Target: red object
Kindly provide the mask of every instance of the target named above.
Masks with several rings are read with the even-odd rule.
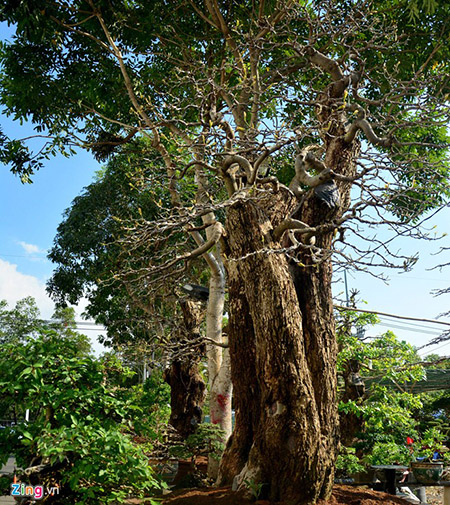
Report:
[[[217,402],[221,409],[224,410],[229,400],[229,399],[228,395],[217,394]]]
[[[408,445],[412,445],[414,442],[412,438],[408,436],[406,439],[407,446]]]

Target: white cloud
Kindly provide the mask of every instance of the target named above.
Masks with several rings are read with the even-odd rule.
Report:
[[[54,309],[54,304],[45,291],[45,284],[37,278],[33,276],[24,274],[18,271],[16,265],[0,259],[0,299],[6,300],[11,309],[17,301],[28,296],[34,297],[41,312],[41,317],[46,319],[51,317]]]
[[[35,299],[43,319],[50,319],[54,311],[54,304],[46,292],[46,287],[44,282],[33,276],[24,274],[18,271],[16,265],[0,259],[0,300],[6,300],[10,309],[13,308],[17,301],[26,297],[31,296]],[[96,341],[97,336],[105,332],[95,330],[84,331],[91,339],[95,353],[100,354],[106,349]],[[76,313],[75,317],[77,321],[82,321],[81,314],[87,305],[87,301],[83,298],[78,305],[74,307]],[[79,331],[83,334],[83,329]]]
[[[23,241],[19,241],[18,243],[20,244],[27,254],[37,254],[47,252],[43,250],[42,250],[36,245],[27,243]]]

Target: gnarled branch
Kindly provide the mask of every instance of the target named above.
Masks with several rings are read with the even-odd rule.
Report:
[[[381,138],[377,136],[368,120],[366,118],[364,109],[360,106],[356,104],[351,104],[346,107],[346,110],[357,112],[357,119],[349,127],[344,137],[345,142],[350,143],[355,139],[356,135],[359,130],[363,131],[368,141],[374,145],[379,145],[383,147],[390,147],[396,142],[394,138],[388,137]]]
[[[280,223],[273,231],[273,237],[274,241],[280,241],[285,231],[290,230],[294,230],[299,233],[308,234],[307,239],[313,235],[313,233],[316,229],[299,220],[289,218]]]

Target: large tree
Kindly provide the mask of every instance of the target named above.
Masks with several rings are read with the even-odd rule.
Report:
[[[448,195],[448,170],[445,162],[449,60],[448,4],[435,2],[329,0],[325,1],[176,0],[115,4],[104,1],[47,2],[34,0],[3,10],[3,18],[17,24],[16,38],[2,50],[2,102],[15,117],[31,119],[48,138],[41,155],[74,143],[106,155],[138,137],[148,137],[166,169],[165,179],[172,205],[156,221],[135,220],[118,243],[125,255],[148,248],[146,268],[128,267],[115,274],[138,298],[183,275],[185,263],[207,253],[211,272],[209,308],[222,304],[224,286],[222,264],[226,267],[229,301],[228,336],[235,396],[236,426],[222,459],[220,479],[243,487],[248,480],[263,484],[270,499],[310,505],[331,492],[338,441],[338,420],[336,408],[336,344],[332,306],[332,257],[366,266],[398,263],[408,270],[416,258],[402,257],[370,232],[370,227],[383,222],[392,233],[421,235],[419,218],[442,205]],[[22,143],[3,138],[2,158],[16,162],[12,168],[26,179],[39,162]],[[222,341],[218,313],[207,312],[216,344]],[[193,192],[181,194],[178,181],[193,173]],[[153,255],[154,247],[177,237],[179,245]],[[229,395],[220,394],[219,405],[229,405]],[[193,239],[192,253],[186,252],[187,241]]]
[[[120,282],[111,278],[111,271],[120,270],[123,257],[114,237],[121,233],[122,222],[142,217],[149,221],[159,214],[159,207],[170,202],[163,184],[159,184],[157,176],[162,167],[154,163],[141,161],[143,156],[151,158],[153,150],[143,142],[139,146],[135,143],[125,152],[116,155],[72,203],[59,226],[49,257],[55,264],[55,270],[48,284],[48,291],[60,306],[78,303],[83,296],[87,299],[86,313],[104,326],[107,332],[104,342],[119,352],[125,362],[137,362],[144,382],[154,366],[166,366],[164,376],[171,389],[171,414],[170,423],[184,439],[194,431],[201,420],[206,386],[199,370],[199,363],[205,356],[205,345],[199,329],[205,314],[204,305],[200,301],[187,299],[180,286],[171,286],[152,296],[144,296],[138,299]],[[133,254],[133,269],[146,264],[145,255]],[[195,279],[195,273],[207,279],[207,273],[200,271],[198,264],[190,276]]]

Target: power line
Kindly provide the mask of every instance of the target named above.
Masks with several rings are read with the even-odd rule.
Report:
[[[76,330],[85,331],[105,331],[106,329],[105,327],[97,324],[97,323],[90,321],[70,321],[70,323],[72,323],[76,325]],[[48,324],[63,323],[65,322],[62,320],[41,320],[41,322]]]
[[[447,342],[441,346],[438,347],[429,351],[427,351],[424,353],[419,353],[419,357],[420,356],[427,354],[433,353],[437,350],[447,346],[448,345],[450,345],[450,341]]]
[[[104,327],[94,328],[81,328],[77,327],[74,329],[81,331],[105,331],[105,329]]]
[[[380,316],[380,321],[388,323],[394,323],[401,324],[405,326],[409,326],[422,329],[436,331],[441,331],[439,328],[439,330],[434,326],[432,326],[428,324],[421,324],[416,322],[402,321],[396,321],[395,318],[389,318],[385,316]]]
[[[438,324],[450,327],[450,322],[439,321],[434,319],[419,318],[408,316],[403,316],[376,311],[365,309],[359,309],[352,307],[346,307],[334,304],[334,307],[341,310],[353,311],[357,312],[373,314],[395,318],[400,319],[415,321],[423,322],[427,322],[435,324]]]
[[[437,336],[441,334],[441,332],[437,331],[424,330],[424,329],[409,327],[399,325],[391,324],[388,322],[380,322],[379,325],[385,327],[398,329],[406,331],[410,331],[424,334],[435,335]]]
[[[98,324],[93,321],[69,321],[77,325],[83,325],[100,326],[102,326]],[[66,322],[64,320],[56,319],[52,319],[50,320],[41,320],[42,322],[51,324],[52,323],[62,323]]]

